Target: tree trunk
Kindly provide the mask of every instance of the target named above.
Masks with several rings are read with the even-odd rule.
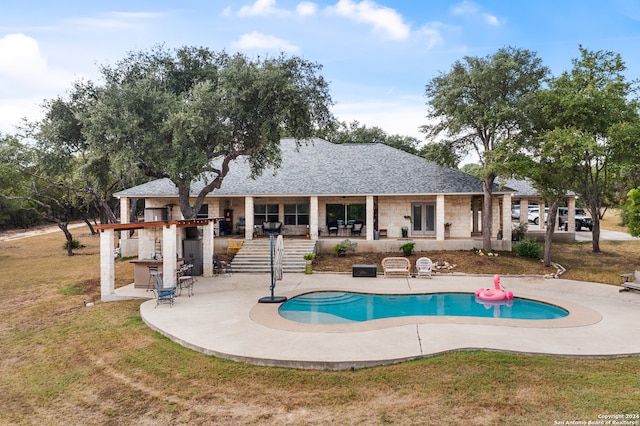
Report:
[[[68,222],[58,222],[58,227],[62,230],[65,235],[67,242],[67,248],[68,256],[74,256],[73,249],[73,238],[68,228]]]
[[[555,199],[549,207],[549,213],[546,221],[545,242],[544,246],[543,265],[546,267],[551,267],[551,262],[552,248],[553,238],[557,222],[557,211],[560,203],[560,199]],[[544,211],[539,214],[540,221],[544,216]]]
[[[599,244],[600,230],[600,220],[598,215],[592,213],[593,226],[592,231],[592,249],[593,253],[599,253],[601,252]]]
[[[90,222],[88,218],[84,217],[84,222],[86,223],[90,230],[92,235],[96,235],[97,233],[97,232],[93,226]]]
[[[483,251],[491,251],[492,247],[491,246],[492,210],[492,189],[495,178],[495,174],[488,174],[483,181],[483,192],[484,196],[482,216],[482,225],[483,247]]]

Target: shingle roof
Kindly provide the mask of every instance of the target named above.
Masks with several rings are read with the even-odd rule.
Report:
[[[335,144],[317,138],[301,142],[297,150],[294,138],[281,140],[282,163],[279,169],[266,168],[260,177],[251,180],[248,161],[244,158],[237,159],[230,166],[230,170],[219,189],[212,192],[211,196],[276,195],[374,195],[482,193],[482,181],[476,177],[451,168],[443,168],[421,157],[381,144]],[[179,191],[169,179],[160,179],[119,192],[115,196],[139,197],[160,196],[175,196]],[[203,187],[203,182],[195,182],[191,188],[192,194],[197,194]],[[508,188],[495,188],[496,192],[513,192]]]

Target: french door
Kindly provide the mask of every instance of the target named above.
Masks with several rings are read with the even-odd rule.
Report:
[[[412,203],[412,235],[435,235],[435,203]]]

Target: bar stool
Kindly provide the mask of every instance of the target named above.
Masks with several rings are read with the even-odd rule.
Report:
[[[183,264],[177,271],[177,277],[178,287],[180,290],[179,294],[181,295],[182,288],[187,288],[189,297],[193,294],[193,290],[195,279],[191,271],[192,271],[193,265],[191,264]]]
[[[147,288],[146,292],[154,289],[154,284],[158,275],[159,271],[158,270],[158,266],[148,266],[149,274],[149,279]]]

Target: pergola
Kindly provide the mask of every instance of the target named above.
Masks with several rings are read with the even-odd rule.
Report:
[[[120,299],[115,295],[115,259],[114,252],[116,231],[127,231],[148,228],[162,228],[162,254],[163,271],[176,271],[178,264],[176,239],[178,228],[183,228],[203,226],[203,259],[212,259],[214,252],[214,224],[218,222],[221,218],[207,218],[205,219],[195,219],[148,222],[128,223],[101,225],[95,227],[100,233],[101,297],[102,302],[111,301]],[[165,274],[163,284],[167,287],[176,286],[176,274]],[[208,277],[213,276],[213,262],[203,262],[203,276]]]

